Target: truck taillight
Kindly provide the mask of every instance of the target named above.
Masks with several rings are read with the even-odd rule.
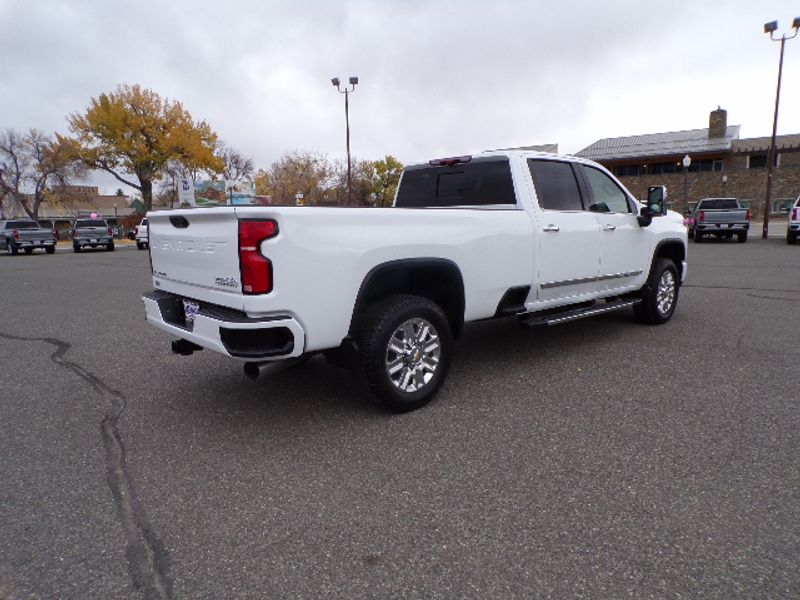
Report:
[[[71,230],[71,234],[73,238],[73,239],[77,237],[77,230],[78,229],[74,228]]]
[[[748,209],[746,215],[746,220],[749,221],[751,220],[751,213],[750,209]]]
[[[704,211],[700,211],[699,216],[699,221],[704,221],[705,219],[705,215]]]
[[[239,220],[239,253],[242,288],[243,293],[247,295],[265,294],[271,292],[273,288],[272,271],[272,262],[260,253],[260,245],[264,240],[274,237],[278,232],[277,222],[273,220],[262,221],[248,220]]]
[[[108,229],[108,234],[109,236],[113,236],[113,230],[111,226],[108,226],[107,231]]]
[[[14,240],[18,241],[20,240],[20,236],[19,231],[15,229],[16,230],[13,230],[12,236]]]
[[[796,208],[794,208],[793,207],[791,220],[798,220],[798,213],[800,209]]]

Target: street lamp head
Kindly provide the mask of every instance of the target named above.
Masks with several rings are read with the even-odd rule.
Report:
[[[778,29],[778,23],[777,21],[773,21],[764,24],[764,33],[769,34],[771,34]]]
[[[340,79],[337,77],[331,79],[331,82],[334,87],[338,87],[340,84]]]
[[[682,160],[683,167],[687,170],[690,166],[692,161],[690,157],[687,153]]]
[[[800,17],[795,17],[793,21],[792,26],[795,29],[800,29]]]
[[[359,82],[358,77],[356,76],[351,76],[349,79],[349,83],[354,86],[358,84]]]

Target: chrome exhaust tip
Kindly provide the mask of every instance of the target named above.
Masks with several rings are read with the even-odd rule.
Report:
[[[291,358],[277,361],[253,362],[248,362],[244,364],[243,369],[244,375],[248,378],[254,380],[258,379],[261,375],[278,372],[290,367],[297,365],[305,360],[304,356]]]

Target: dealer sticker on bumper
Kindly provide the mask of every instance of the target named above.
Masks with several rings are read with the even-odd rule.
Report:
[[[193,324],[196,316],[199,312],[199,307],[198,303],[186,300],[182,300],[185,315],[185,319],[187,324]]]

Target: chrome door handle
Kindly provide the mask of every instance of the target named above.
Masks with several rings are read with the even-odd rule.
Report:
[[[606,224],[604,228],[605,231],[613,231],[617,228],[614,225],[610,224]]]
[[[545,226],[543,227],[543,231],[548,232],[557,232],[561,230],[558,226],[550,224],[550,225]]]

